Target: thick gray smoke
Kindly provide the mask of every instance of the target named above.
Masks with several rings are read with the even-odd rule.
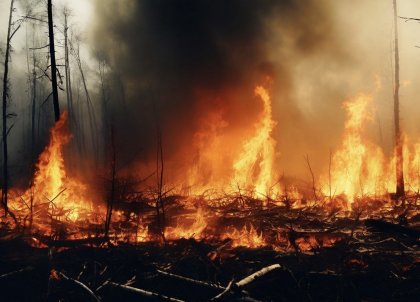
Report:
[[[300,119],[299,111],[290,96],[292,84],[290,60],[286,55],[273,55],[273,48],[283,49],[288,48],[298,56],[309,56],[321,50],[326,43],[335,44],[332,37],[328,6],[322,1],[267,0],[249,1],[233,0],[229,1],[219,0],[181,0],[173,1],[153,0],[135,1],[97,0],[96,5],[96,15],[93,38],[95,51],[99,59],[105,60],[120,82],[113,85],[111,118],[118,127],[117,133],[119,148],[130,153],[123,155],[128,158],[145,157],[155,152],[154,110],[156,111],[163,129],[164,142],[166,154],[170,157],[192,142],[193,135],[200,127],[200,121],[210,111],[222,110],[231,128],[252,125],[261,107],[253,95],[254,85],[265,82],[269,76],[274,84],[273,91],[278,93],[284,100],[281,105],[275,104],[279,111],[288,112],[275,117],[287,119],[290,114],[297,123]]]

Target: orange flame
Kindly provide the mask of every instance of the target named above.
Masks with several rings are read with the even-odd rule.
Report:
[[[200,207],[199,207],[196,212],[194,216],[194,220],[192,224],[188,224],[184,222],[178,222],[176,227],[167,227],[165,230],[165,238],[170,239],[175,239],[184,238],[186,239],[191,238],[198,239],[202,238],[203,233],[207,226],[207,220],[205,215],[205,211]]]
[[[221,239],[228,239],[228,238],[232,240],[232,246],[234,247],[243,246],[252,248],[256,248],[261,247],[266,245],[263,236],[262,232],[259,233],[251,223],[249,226],[244,225],[241,230],[235,229],[237,228],[232,228],[224,233],[221,237]]]
[[[384,155],[379,147],[368,142],[363,137],[363,131],[366,121],[370,120],[372,116],[368,109],[373,98],[369,95],[362,94],[343,104],[347,112],[347,120],[345,124],[345,132],[341,148],[333,154],[331,165],[331,179],[324,176],[321,182],[329,184],[323,187],[323,192],[327,197],[331,193],[333,196],[342,194],[346,196],[350,204],[353,203],[354,199],[369,194],[383,193],[385,190],[383,181],[384,169]]]
[[[31,198],[34,208],[41,207],[46,204],[51,216],[55,217],[62,216],[72,221],[78,220],[81,211],[92,211],[91,201],[87,198],[86,186],[78,180],[73,178],[68,177],[65,167],[63,153],[63,148],[71,140],[71,135],[68,131],[67,126],[67,112],[63,112],[59,120],[50,131],[50,142],[41,154],[37,164],[32,187],[26,191],[23,195],[12,201],[13,206],[18,207],[22,200],[28,204]]]
[[[256,131],[255,135],[244,144],[242,152],[234,163],[234,180],[240,187],[248,189],[261,195],[270,196],[272,192],[273,181],[275,183],[275,176],[273,172],[273,167],[275,159],[275,150],[276,142],[271,136],[276,123],[272,117],[272,108],[270,96],[265,88],[258,85],[255,89],[255,94],[260,97],[263,102],[264,109],[260,121],[255,125]]]

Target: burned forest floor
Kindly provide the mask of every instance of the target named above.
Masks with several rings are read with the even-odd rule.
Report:
[[[372,200],[349,212],[323,206],[302,206],[296,209],[288,204],[263,206],[253,206],[249,200],[240,207],[234,203],[207,207],[205,216],[212,216],[199,236],[193,233],[187,238],[159,240],[130,241],[122,238],[110,240],[116,232],[115,226],[109,237],[91,234],[80,239],[60,239],[17,231],[3,225],[0,231],[0,301],[261,301],[420,301],[420,219],[418,198],[387,207],[376,207],[377,202]],[[166,215],[174,218],[166,223],[175,225],[181,216],[188,212],[185,207],[176,206],[176,199],[172,204],[168,203]],[[237,227],[234,232],[227,232],[231,226]],[[218,232],[226,234],[222,236],[210,235]],[[127,217],[126,225],[134,223]]]

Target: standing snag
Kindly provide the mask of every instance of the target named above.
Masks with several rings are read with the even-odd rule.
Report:
[[[51,73],[52,91],[54,110],[55,121],[58,121],[60,117],[60,113],[58,93],[57,82],[57,71],[55,54],[54,33],[54,28],[52,12],[52,0],[48,0],[47,6],[48,10],[48,22],[49,42],[49,46],[51,62]]]
[[[7,136],[9,131],[7,123],[8,116],[7,109],[7,100],[9,96],[9,84],[8,79],[9,65],[11,45],[11,40],[14,34],[15,34],[19,27],[12,32],[11,30],[13,25],[12,20],[14,8],[14,0],[11,0],[9,18],[7,35],[6,48],[4,68],[3,85],[2,106],[2,131],[3,153],[3,178],[2,199],[2,203],[5,211],[5,215],[7,215],[9,211],[8,210],[8,151]]]
[[[399,90],[400,86],[399,77],[399,56],[398,33],[398,24],[397,5],[396,0],[393,0],[394,16],[395,45],[395,68],[394,107],[395,136],[395,143],[396,165],[396,197],[403,197],[405,194],[404,184],[403,163],[403,150],[401,133],[399,115]]]

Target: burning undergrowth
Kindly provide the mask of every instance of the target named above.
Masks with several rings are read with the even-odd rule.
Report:
[[[320,229],[315,234],[299,235],[294,222],[299,220],[301,215],[321,215],[326,218],[365,220],[371,218],[387,218],[390,222],[396,219],[411,220],[418,212],[418,199],[415,172],[417,154],[416,147],[405,147],[407,158],[414,158],[406,167],[408,188],[412,188],[403,201],[407,207],[398,207],[402,201],[396,202],[389,193],[395,185],[391,180],[393,158],[387,160],[380,148],[364,137],[363,126],[369,119],[370,104],[373,96],[362,94],[345,102],[344,107],[348,115],[341,147],[332,155],[329,174],[321,176],[320,180],[313,179],[312,192],[301,192],[298,187],[285,187],[275,168],[278,157],[272,131],[278,124],[272,119],[271,100],[267,89],[258,85],[254,92],[257,100],[262,103],[262,110],[257,121],[250,126],[249,137],[243,141],[234,158],[224,162],[225,168],[224,177],[216,180],[210,179],[203,183],[196,179],[198,170],[191,169],[183,185],[162,184],[160,191],[151,185],[147,187],[135,181],[117,177],[112,180],[113,193],[108,196],[107,205],[99,199],[85,183],[67,174],[63,151],[71,136],[67,128],[67,117],[66,112],[51,130],[50,142],[39,158],[33,182],[28,190],[22,192],[14,191],[9,208],[14,215],[2,222],[24,230],[36,246],[42,246],[51,240],[87,240],[103,236],[105,225],[105,241],[109,240],[115,244],[124,243],[138,244],[142,242],[176,240],[182,238],[193,238],[197,240],[219,241],[228,240],[232,247],[243,246],[254,248],[269,246],[277,250],[310,252],[315,248],[333,246],[353,232],[350,227],[338,233],[326,233]],[[207,156],[203,159],[206,163],[213,161],[216,165],[219,158],[209,156],[217,153],[220,146],[225,144],[223,135],[210,129],[210,133],[202,134],[211,142],[219,140],[217,144],[211,143],[205,146]]]

